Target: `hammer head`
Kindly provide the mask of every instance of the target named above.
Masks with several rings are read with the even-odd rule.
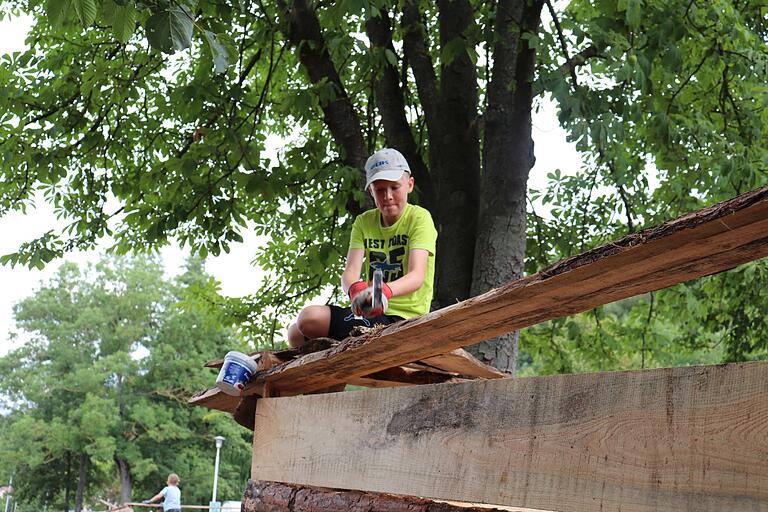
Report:
[[[383,272],[379,269],[375,269],[373,275],[373,279],[372,286],[373,290],[372,305],[372,309],[375,309],[383,304],[382,296],[383,292]]]

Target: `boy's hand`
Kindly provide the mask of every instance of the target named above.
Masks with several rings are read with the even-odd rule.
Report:
[[[364,281],[357,281],[350,286],[348,290],[348,295],[351,301],[360,293],[366,289],[369,285]]]
[[[375,308],[372,307],[373,295],[373,286],[367,286],[362,290],[357,292],[354,296],[350,293],[352,300],[351,305],[352,312],[357,316],[361,316],[370,318],[382,315],[386,312],[388,305],[388,299],[392,297],[392,289],[385,283],[383,283],[382,290],[382,304]],[[359,283],[355,283],[350,288],[350,292],[354,286]],[[360,283],[365,284],[361,281]]]
[[[365,281],[358,281],[349,286],[348,293],[350,299],[352,312],[357,316],[364,316],[363,311],[366,302],[370,308],[370,306],[372,295],[369,293],[370,289],[368,285]]]

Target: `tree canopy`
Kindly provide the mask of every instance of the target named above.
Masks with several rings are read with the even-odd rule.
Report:
[[[112,237],[115,252],[145,251],[176,241],[202,256],[220,254],[252,230],[267,241],[254,260],[269,274],[263,286],[246,300],[222,299],[194,267],[177,283],[160,282],[151,263],[106,263],[87,276],[71,266],[17,309],[18,322],[36,335],[30,343],[1,359],[0,383],[12,413],[0,419],[0,461],[19,470],[19,492],[31,504],[67,508],[88,490],[118,479],[123,490],[153,494],[172,465],[186,482],[206,482],[209,436],[226,431],[234,463],[224,463],[224,489],[242,485],[250,453],[237,425],[219,415],[191,409],[171,397],[208,387],[210,376],[194,369],[236,343],[226,325],[235,320],[258,344],[269,345],[284,320],[309,298],[329,289],[334,300],[353,216],[368,206],[361,185],[361,167],[368,154],[385,145],[399,149],[409,161],[418,187],[414,199],[431,211],[439,230],[435,308],[451,304],[624,234],[766,184],[768,166],[768,8],[763,0],[496,0],[339,0],[6,0],[0,8],[5,17],[24,11],[34,16],[27,51],[0,57],[0,215],[26,209],[40,196],[71,222],[64,231],[51,230],[1,258],[2,263],[42,266],[70,250],[93,247],[102,236]],[[763,259],[735,270],[524,330],[518,362],[514,336],[476,348],[476,354],[500,367],[531,374],[768,358],[768,263]],[[527,177],[537,154],[531,136],[531,114],[545,98],[556,102],[559,120],[585,159],[577,173],[551,168],[545,190],[530,190]],[[205,501],[208,487],[184,487],[189,501]],[[172,307],[181,298],[190,310]],[[139,344],[149,352],[137,358]]]
[[[417,200],[432,212],[439,230],[435,308],[482,292],[553,261],[622,234],[766,183],[767,140],[768,12],[762,0],[577,0],[555,3],[545,0],[334,1],[12,0],[3,4],[6,14],[22,10],[35,16],[27,52],[3,57],[0,67],[0,145],[3,157],[0,214],[25,208],[39,192],[73,223],[62,233],[50,231],[2,261],[38,266],[71,249],[91,246],[102,235],[114,236],[116,251],[142,250],[177,240],[204,255],[223,252],[249,228],[269,240],[255,260],[272,276],[239,312],[258,335],[271,335],[277,323],[326,286],[336,286],[353,216],[366,206],[359,171],[367,155],[384,144],[401,150],[410,162],[418,189]],[[535,161],[530,112],[545,95],[557,102],[559,119],[588,162],[575,176],[553,168],[547,190],[529,191],[526,178]],[[514,338],[477,349],[478,355],[504,369],[515,368]],[[277,161],[267,158],[270,141],[280,140]],[[758,285],[740,279],[735,289]],[[537,213],[541,207],[551,208],[551,218]]]
[[[210,277],[202,273],[200,261],[191,261],[186,272],[172,282],[162,279],[162,266],[152,261],[117,259],[82,270],[73,264],[62,265],[53,279],[17,305],[15,313],[18,325],[32,335],[29,342],[0,359],[0,395],[6,415],[0,425],[0,465],[9,473],[14,472],[15,501],[21,504],[20,511],[45,509],[81,510],[85,504],[99,508],[98,497],[117,503],[152,497],[162,488],[170,471],[181,475],[186,503],[207,503],[211,495],[213,475],[214,435],[227,437],[222,458],[220,495],[237,499],[250,470],[249,435],[225,414],[189,407],[185,402],[192,394],[211,385],[215,375],[200,362],[217,357],[223,348],[241,349],[242,343],[214,312],[197,304],[193,290],[210,286]]]

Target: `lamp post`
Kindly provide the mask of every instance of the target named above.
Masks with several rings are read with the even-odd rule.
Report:
[[[212,505],[216,503],[218,478],[219,462],[220,450],[222,446],[225,439],[223,436],[217,436],[213,439],[215,440],[216,452],[214,473],[214,477],[212,499]]]
[[[9,487],[10,488],[6,498],[5,508],[5,512],[8,512],[11,498],[12,491],[13,479],[14,474],[12,472],[10,479],[8,488]]]

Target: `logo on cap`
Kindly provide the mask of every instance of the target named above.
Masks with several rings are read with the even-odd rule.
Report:
[[[379,161],[370,166],[371,171],[372,170],[383,165],[388,165],[390,161],[386,160],[381,160]]]

